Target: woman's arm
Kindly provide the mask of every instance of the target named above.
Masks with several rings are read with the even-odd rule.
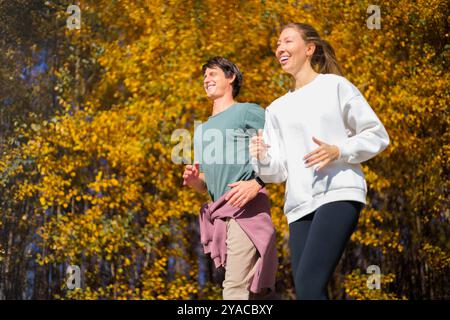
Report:
[[[263,140],[268,146],[267,150],[261,159],[256,159],[256,157],[251,155],[251,163],[256,174],[266,183],[283,183],[287,178],[287,170],[284,164],[284,153],[280,138],[279,130],[274,126],[272,117],[268,109],[266,109],[265,123],[263,133]]]
[[[339,89],[341,95],[345,100],[341,102],[341,108],[345,127],[352,133],[347,139],[335,144],[339,149],[340,153],[338,159],[350,163],[360,163],[368,160],[384,150],[389,145],[389,138],[388,133],[379,119],[359,90],[349,82],[341,85]]]

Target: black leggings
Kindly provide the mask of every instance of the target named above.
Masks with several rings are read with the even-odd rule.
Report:
[[[300,219],[289,224],[290,234],[289,242],[291,254],[291,264],[295,286],[297,299],[302,300],[314,299],[315,300],[324,300],[328,299],[327,292],[327,284],[335,269],[350,237],[357,225],[359,214],[365,204],[354,201],[337,201],[322,205],[315,211]]]

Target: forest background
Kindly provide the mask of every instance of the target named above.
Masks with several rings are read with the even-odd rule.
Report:
[[[176,129],[194,130],[194,121],[205,121],[212,110],[202,87],[201,65],[211,56],[220,55],[236,62],[245,75],[239,101],[255,102],[265,107],[286,91],[289,81],[274,57],[274,49],[281,26],[289,22],[311,23],[334,47],[345,77],[357,85],[385,126],[391,138],[390,146],[379,156],[363,164],[368,186],[368,204],[329,286],[330,297],[336,299],[450,299],[449,165],[449,5],[445,0],[415,1],[262,0],[228,1],[198,0],[48,1],[0,0],[0,299],[221,299],[221,274],[215,271],[208,256],[203,254],[199,241],[198,209],[208,198],[182,186],[183,164],[172,163],[171,154],[175,143],[171,137]],[[269,185],[273,219],[277,229],[279,267],[276,292],[284,299],[295,299],[287,245],[288,227],[282,211],[284,185]],[[80,267],[81,288],[71,290],[67,285],[67,267],[75,265]],[[367,285],[370,265],[378,266],[381,272],[381,289],[370,289]],[[69,27],[76,11],[67,10],[72,3],[80,8],[80,29]],[[373,15],[371,5],[379,6],[380,24],[372,29]]]

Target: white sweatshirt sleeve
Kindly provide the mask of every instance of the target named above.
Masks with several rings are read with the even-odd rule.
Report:
[[[368,160],[384,150],[389,145],[389,136],[383,125],[366,100],[355,86],[347,80],[339,85],[339,96],[341,109],[344,122],[349,137],[343,141],[336,144],[340,151],[339,159],[349,163],[360,163]]]
[[[283,148],[280,137],[280,131],[274,125],[271,114],[267,108],[266,110],[265,121],[263,135],[264,142],[270,146],[264,158],[259,160],[252,157],[251,160],[252,165],[255,172],[265,183],[283,183],[287,178],[287,170],[284,163],[285,158]]]

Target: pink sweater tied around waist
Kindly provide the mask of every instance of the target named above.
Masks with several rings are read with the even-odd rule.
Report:
[[[276,232],[270,217],[270,203],[265,187],[259,191],[256,197],[247,203],[244,207],[240,208],[229,205],[225,199],[226,193],[216,201],[211,203],[205,203],[201,208],[199,217],[200,227],[201,242],[204,248],[204,252],[210,254],[217,268],[226,264],[226,239],[227,235],[226,222],[226,218],[234,218],[253,243],[258,252],[258,256],[256,271],[253,277],[249,290],[255,293],[259,293],[262,288],[269,288],[274,289],[277,268],[278,266],[276,244]]]

